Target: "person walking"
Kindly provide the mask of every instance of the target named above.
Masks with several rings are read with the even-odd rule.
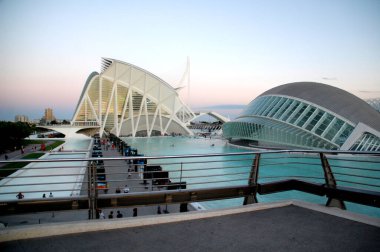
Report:
[[[104,213],[100,208],[99,213],[99,218],[101,219],[105,219],[105,217]]]
[[[125,187],[123,189],[123,193],[129,193],[130,189],[127,184],[126,186],[125,184]]]
[[[24,197],[25,196],[21,193],[23,192],[20,192],[15,196],[19,199],[23,199]]]
[[[133,208],[133,217],[137,217],[137,208]]]
[[[118,210],[117,212],[117,216],[115,217],[119,218],[122,218],[123,217],[122,213]]]
[[[109,219],[113,219],[114,218],[113,213],[113,212],[112,210],[108,216]]]
[[[49,197],[49,198],[53,198],[53,196],[52,192],[50,192]]]

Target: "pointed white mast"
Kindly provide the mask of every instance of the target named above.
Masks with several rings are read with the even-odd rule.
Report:
[[[188,91],[187,104],[190,108],[191,107],[190,102],[190,59],[188,55],[187,60],[187,70],[186,68],[187,76],[187,83]]]

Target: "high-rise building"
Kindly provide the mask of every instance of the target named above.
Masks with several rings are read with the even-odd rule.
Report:
[[[29,118],[27,116],[23,115],[16,115],[15,118],[15,122],[29,122]]]
[[[43,119],[46,122],[50,122],[54,120],[55,120],[55,118],[53,114],[53,110],[51,108],[47,108],[46,107],[45,112]]]

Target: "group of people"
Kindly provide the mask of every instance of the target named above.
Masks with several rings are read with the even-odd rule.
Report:
[[[50,198],[54,197],[53,196],[52,192],[50,192],[49,197]],[[46,194],[44,193],[42,196],[42,198],[46,198]]]
[[[114,211],[110,211],[110,213],[108,215],[108,219],[113,219],[114,217],[119,218],[123,218],[123,214],[118,210],[117,209],[116,216],[114,216]],[[97,219],[106,219],[106,217],[104,213],[101,209],[97,209],[96,216]],[[136,217],[137,215],[137,208],[134,208],[133,211],[133,217]]]
[[[25,197],[23,193],[21,192],[19,192],[16,196],[17,199],[23,199]],[[53,196],[52,191],[51,193],[50,191],[49,198],[53,198]],[[42,196],[42,198],[46,198],[46,194],[44,193]]]
[[[116,216],[116,218],[122,218],[123,217],[122,213],[118,210]],[[114,213],[115,212],[111,211],[108,216],[109,219],[113,219],[114,217]]]
[[[21,145],[20,150],[21,155],[25,154],[25,150],[23,145],[22,147]],[[6,153],[4,156],[5,161],[6,160],[10,159],[9,158],[9,157]],[[34,146],[30,149],[33,151],[36,151],[37,150],[36,146]],[[17,149],[16,145],[14,148],[14,151],[18,150]]]
[[[101,143],[107,151],[109,148],[112,148],[113,151],[115,148],[115,144],[114,142],[109,140],[110,139],[102,139]]]

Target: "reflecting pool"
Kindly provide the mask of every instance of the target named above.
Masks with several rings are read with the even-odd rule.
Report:
[[[150,138],[122,138],[128,145],[138,149],[139,153],[145,156],[161,156],[193,154],[227,153],[244,152],[250,151],[245,148],[238,147],[227,144],[226,140],[219,139],[184,137],[152,137]],[[260,167],[259,182],[269,182],[274,180],[278,180],[283,176],[284,178],[301,176],[306,180],[319,183],[324,183],[324,176],[319,157],[315,155],[285,154],[267,154],[261,156]],[[284,192],[266,195],[258,195],[259,202],[270,202],[282,200],[293,199],[302,200],[319,204],[326,204],[327,198],[301,192],[297,191],[287,191]],[[222,208],[242,205],[243,198],[203,202],[200,203],[205,209]],[[193,164],[183,169],[187,171],[187,176],[198,175],[212,175],[216,170],[206,170],[213,165],[206,162],[201,164]],[[346,205],[349,210],[374,216],[380,217],[380,210],[376,208],[364,206],[346,202]],[[248,174],[251,168],[254,155],[248,155],[245,159],[234,165],[240,167],[234,172],[245,172]],[[227,175],[223,178],[229,182],[218,183],[218,186],[235,185],[241,185],[249,183],[247,175],[242,175],[242,179],[237,181],[235,177]],[[339,167],[344,166],[351,162],[345,158],[330,157],[330,164],[333,170],[339,172]],[[174,167],[164,164],[163,169],[170,172],[170,177],[179,177],[178,170],[178,166]],[[185,180],[189,184],[187,188],[205,187],[205,184],[199,185],[195,184],[200,178],[191,178]],[[357,164],[372,169],[376,169],[376,164],[370,163]],[[191,171],[191,169],[198,169],[201,167],[207,169],[203,171]],[[342,183],[340,185],[356,187],[355,184]],[[380,169],[374,174],[370,174],[380,177]],[[227,157],[217,157],[222,161]],[[160,163],[160,160],[154,160],[154,163]],[[224,162],[224,166],[229,166],[228,162]],[[356,178],[362,182],[363,178]],[[341,178],[337,175],[337,179]],[[210,180],[214,179],[210,176]],[[372,186],[371,190],[375,190]]]

